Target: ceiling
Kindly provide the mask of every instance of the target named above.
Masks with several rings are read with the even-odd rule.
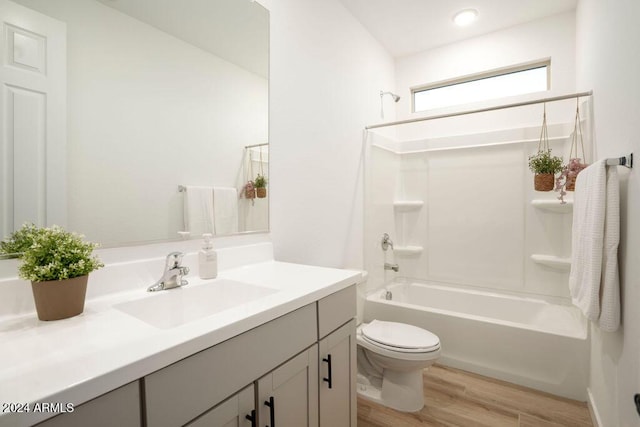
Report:
[[[564,12],[575,10],[578,0],[392,0],[339,0],[388,51],[393,57],[400,57],[431,49],[439,46],[503,29]],[[455,13],[466,8],[475,8],[479,13],[478,20],[467,27],[457,27],[451,19]]]
[[[268,78],[269,27],[269,12],[258,3],[253,1],[225,0],[98,0],[107,5],[183,40],[263,77]]]

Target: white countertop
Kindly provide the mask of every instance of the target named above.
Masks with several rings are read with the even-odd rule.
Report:
[[[158,328],[123,312],[113,306],[127,301],[180,291],[180,289],[146,293],[147,282],[132,291],[121,292],[86,301],[84,314],[68,319],[48,322],[39,321],[34,313],[1,320],[0,325],[0,404],[46,402],[78,405],[184,358],[358,282],[361,272],[270,261],[221,271],[217,279],[206,281],[188,275],[189,287],[213,286],[225,279],[243,282],[277,290],[271,294],[218,313],[171,328]],[[16,414],[12,413],[0,413],[0,426],[28,426],[54,415],[43,413]]]

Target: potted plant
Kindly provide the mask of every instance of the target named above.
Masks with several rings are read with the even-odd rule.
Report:
[[[21,229],[15,232],[4,242],[3,248],[20,248],[22,253],[19,274],[20,278],[31,281],[37,313],[40,320],[56,320],[75,316],[83,312],[88,278],[89,273],[104,266],[102,262],[92,254],[97,244],[83,241],[83,236],[69,232],[58,226],[47,228],[36,227],[32,224],[25,224]]]
[[[589,165],[581,162],[581,158],[571,158],[568,164],[563,166],[560,175],[556,179],[555,191],[559,191],[560,195],[558,198],[562,204],[566,203],[563,197],[567,194],[566,191],[575,191],[575,182],[578,174]]]
[[[243,188],[244,196],[246,199],[253,199],[257,196],[256,195],[255,185],[253,181],[249,180],[244,186]]]
[[[534,179],[534,187],[536,191],[549,191],[553,190],[555,182],[555,174],[562,170],[562,159],[563,158],[551,155],[551,149],[539,151],[536,154],[529,157],[529,168],[535,174]]]
[[[263,176],[265,175],[258,174],[255,180],[254,179],[254,184],[256,189],[256,193],[258,198],[265,198],[267,194],[267,190],[266,187],[267,183],[267,179]]]

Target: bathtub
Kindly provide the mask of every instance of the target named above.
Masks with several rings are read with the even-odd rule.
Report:
[[[442,346],[442,354],[439,363],[585,402],[589,361],[588,324],[577,308],[569,305],[555,304],[539,299],[486,292],[412,281],[393,283],[368,295],[364,303],[364,321],[375,319],[408,323],[424,328],[438,335]]]

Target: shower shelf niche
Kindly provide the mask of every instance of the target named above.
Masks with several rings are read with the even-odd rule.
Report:
[[[419,210],[425,203],[421,200],[399,200],[393,202],[393,205],[396,210],[400,212],[404,212],[408,211]]]
[[[421,246],[396,246],[393,251],[395,255],[402,256],[413,256],[420,255],[423,251],[423,247]]]
[[[546,266],[552,268],[565,271],[569,271],[571,266],[571,258],[563,258],[551,255],[536,254],[532,254],[531,258],[535,263]]]
[[[566,204],[561,204],[559,200],[553,199],[535,199],[531,201],[531,205],[536,208],[548,211],[559,213],[569,213],[573,211],[573,200],[566,200]]]

